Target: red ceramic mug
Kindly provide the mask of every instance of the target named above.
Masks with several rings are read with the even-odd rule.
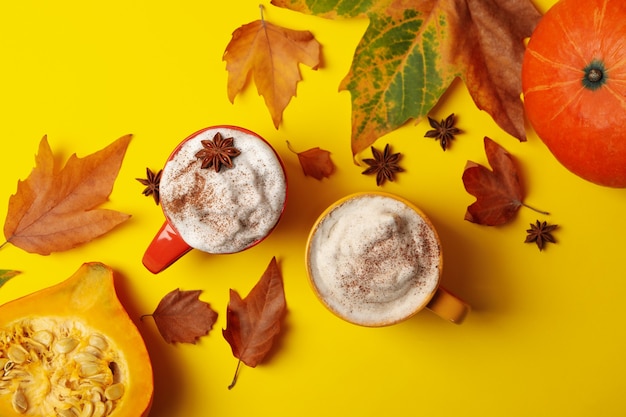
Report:
[[[267,237],[276,226],[285,208],[287,193],[287,181],[284,166],[278,154],[268,142],[256,133],[237,126],[220,125],[206,128],[194,133],[181,142],[170,155],[163,169],[160,185],[160,202],[166,221],[147,248],[142,261],[145,267],[153,273],[161,272],[193,248],[214,254],[236,253],[254,246]]]

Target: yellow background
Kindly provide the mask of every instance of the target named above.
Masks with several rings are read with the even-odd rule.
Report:
[[[457,81],[432,113],[437,120],[455,112],[463,132],[444,153],[435,140],[423,138],[428,123],[409,124],[376,142],[380,149],[387,143],[403,155],[402,166],[407,170],[382,189],[407,198],[426,210],[441,235],[445,261],[443,284],[474,306],[466,322],[459,326],[445,322],[427,310],[394,327],[371,329],[352,326],[332,316],[314,296],[305,277],[304,248],[310,226],[327,205],[350,192],[377,189],[374,177],[363,176],[350,155],[350,96],[337,88],[349,68],[354,50],[367,25],[367,20],[329,21],[273,7],[264,1],[266,20],[294,29],[310,29],[323,46],[323,66],[317,71],[302,67],[303,81],[284,115],[284,123],[277,131],[253,84],[231,104],[226,95],[227,72],[221,56],[235,28],[259,18],[259,1],[220,2],[189,0],[174,2],[113,0],[102,2],[24,0],[4,2],[0,10],[0,142],[0,218],[4,219],[9,196],[15,192],[17,181],[30,174],[40,139],[47,134],[54,153],[64,162],[72,153],[87,156],[128,132],[134,135],[107,207],[132,214],[132,219],[107,235],[81,247],[48,256],[31,255],[9,244],[0,250],[0,268],[24,271],[0,289],[0,303],[66,279],[85,261],[102,261],[117,270],[119,294],[133,318],[152,312],[162,297],[174,288],[203,290],[202,296],[220,315],[214,329],[196,345],[168,345],[161,339],[152,320],[136,321],[151,354],[155,373],[155,396],[151,417],[348,415],[497,416],[626,416],[624,317],[626,313],[623,239],[626,191],[589,184],[563,169],[531,131],[525,144],[507,135],[474,106],[463,84]],[[140,264],[143,252],[164,219],[159,207],[141,194],[145,168],[159,169],[175,145],[190,133],[213,124],[236,124],[257,132],[273,144],[285,161],[290,184],[288,206],[281,222],[270,238],[251,250],[236,255],[212,256],[194,250],[161,275],[152,275]],[[242,368],[236,388],[228,390],[237,363],[222,335],[230,287],[246,295],[267,266],[275,255],[283,272],[288,310],[281,336],[267,361],[255,368]],[[464,222],[465,208],[475,200],[464,190],[461,177],[467,159],[486,165],[482,137],[491,137],[512,153],[521,168],[527,203],[553,213],[545,217],[522,207],[514,221],[497,229]],[[287,139],[299,151],[318,146],[330,150],[338,171],[322,182],[303,176],[296,156],[286,148]],[[535,245],[524,244],[525,230],[537,219],[558,224],[557,243],[540,252]],[[554,1],[536,1],[542,12]]]

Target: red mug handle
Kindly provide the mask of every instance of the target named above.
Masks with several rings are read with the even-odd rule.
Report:
[[[181,257],[192,249],[182,238],[174,228],[166,221],[147,248],[142,260],[143,265],[151,272],[155,274],[161,272],[172,264]]]

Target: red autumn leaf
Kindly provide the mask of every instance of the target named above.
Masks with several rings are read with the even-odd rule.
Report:
[[[212,328],[217,319],[218,315],[207,303],[199,300],[200,290],[184,291],[177,289],[165,295],[160,302],[155,310],[150,316],[152,316],[161,335],[166,342],[171,344],[179,342],[195,344],[198,338],[207,335]]]
[[[27,179],[18,183],[17,192],[10,197],[7,215],[4,226],[4,232],[6,240],[28,252],[46,255],[55,252],[66,250],[87,242],[109,231],[116,226],[128,219],[130,215],[111,210],[94,208],[107,201],[131,138],[130,134],[120,138],[102,150],[82,158],[72,155],[64,167],[59,166],[45,137],[41,140],[36,160],[36,165]]]
[[[325,176],[327,178],[335,172],[335,166],[330,157],[330,152],[318,147],[312,148],[302,152],[297,152],[291,148],[290,142],[287,142],[289,149],[293,152],[297,154],[299,161],[305,175],[307,176],[311,176],[318,180],[322,180]]]
[[[230,300],[227,311],[227,328],[223,330],[223,335],[230,345],[234,356],[239,359],[238,366],[242,362],[251,367],[256,367],[264,358],[271,348],[275,337],[279,334],[281,321],[286,309],[286,305],[282,275],[274,257],[258,282],[244,300],[236,291],[231,289],[230,294]],[[233,387],[237,378],[237,372],[229,389]]]
[[[230,101],[234,102],[235,97],[245,86],[251,72],[259,94],[263,96],[276,129],[282,121],[282,114],[292,97],[296,96],[296,87],[301,78],[299,64],[302,63],[316,70],[320,62],[320,46],[310,31],[300,31],[287,29],[270,23],[264,20],[258,20],[242,26],[233,32],[232,37],[224,52],[223,59],[227,63],[226,68],[229,73],[227,90]]]
[[[467,162],[462,178],[466,190],[478,199],[467,208],[465,219],[471,222],[491,226],[504,224],[512,219],[522,204],[523,193],[517,169],[512,157],[505,149],[486,136],[484,142],[486,154],[493,171],[472,161]]]

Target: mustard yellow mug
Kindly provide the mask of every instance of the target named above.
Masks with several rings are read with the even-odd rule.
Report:
[[[469,305],[445,289],[440,284],[443,261],[440,239],[432,223],[420,209],[405,199],[385,192],[362,192],[347,196],[335,202],[321,214],[311,229],[307,242],[305,258],[309,281],[319,300],[334,314],[347,322],[369,327],[387,326],[406,320],[425,308],[445,319],[458,324],[462,322],[470,310]]]

